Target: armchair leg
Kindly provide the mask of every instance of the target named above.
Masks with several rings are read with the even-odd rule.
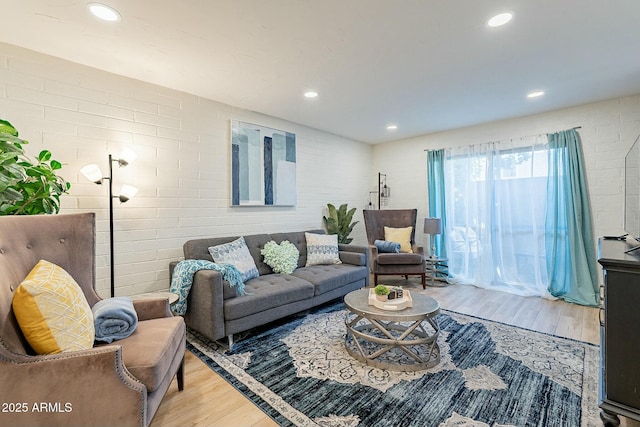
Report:
[[[374,273],[374,282],[373,287],[377,286],[378,282],[378,274],[376,273]]]
[[[424,273],[421,274],[422,285],[423,289],[426,289],[426,274]]]
[[[185,361],[184,356],[176,375],[177,379],[178,386],[178,390],[181,391],[184,389],[184,369]]]

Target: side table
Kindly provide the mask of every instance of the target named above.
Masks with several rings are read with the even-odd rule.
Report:
[[[438,286],[443,287],[448,285],[448,265],[447,267],[448,258],[441,257],[435,256],[425,256],[427,278],[431,279],[430,283],[427,284],[430,286]],[[440,284],[436,284],[436,280],[442,283]]]

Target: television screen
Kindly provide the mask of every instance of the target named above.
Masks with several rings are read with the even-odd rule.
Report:
[[[640,135],[636,140],[625,158],[625,166],[624,171],[625,175],[624,210],[624,228],[627,233],[636,240],[640,240],[640,145]]]

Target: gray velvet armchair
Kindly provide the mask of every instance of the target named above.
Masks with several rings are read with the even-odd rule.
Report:
[[[409,209],[385,210],[364,210],[363,213],[367,237],[371,252],[371,265],[374,278],[374,286],[378,284],[378,276],[383,275],[420,276],[422,286],[426,289],[426,266],[423,248],[415,244],[415,235],[417,215],[417,209]],[[395,228],[412,227],[410,243],[413,253],[380,253],[374,244],[375,240],[385,240],[385,226]]]
[[[7,406],[5,411],[0,411],[0,425],[27,426],[148,426],[173,379],[177,375],[179,390],[183,389],[183,372],[185,345],[185,327],[183,318],[171,316],[167,299],[161,298],[134,302],[139,321],[136,331],[127,338],[86,350],[44,355],[35,355],[22,333],[12,310],[12,300],[15,290],[39,260],[44,259],[64,268],[77,282],[91,307],[101,299],[94,291],[95,277],[95,217],[93,213],[65,215],[10,216],[0,217],[0,385],[0,401]]]

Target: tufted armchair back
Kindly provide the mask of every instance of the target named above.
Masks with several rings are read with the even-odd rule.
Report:
[[[17,216],[0,216],[0,339],[9,350],[21,354],[32,354],[31,348],[23,337],[12,310],[11,305],[14,291],[35,265],[42,259],[49,261],[65,269],[77,282],[82,289],[91,307],[101,298],[94,292],[95,272],[95,246],[94,213],[82,213],[84,214]]]
[[[411,226],[413,228],[411,233],[410,242],[413,246],[415,243],[415,232],[417,217],[417,209],[399,209],[395,210],[363,210],[366,232],[369,245],[373,245],[375,240],[385,240],[384,227],[402,228]]]

